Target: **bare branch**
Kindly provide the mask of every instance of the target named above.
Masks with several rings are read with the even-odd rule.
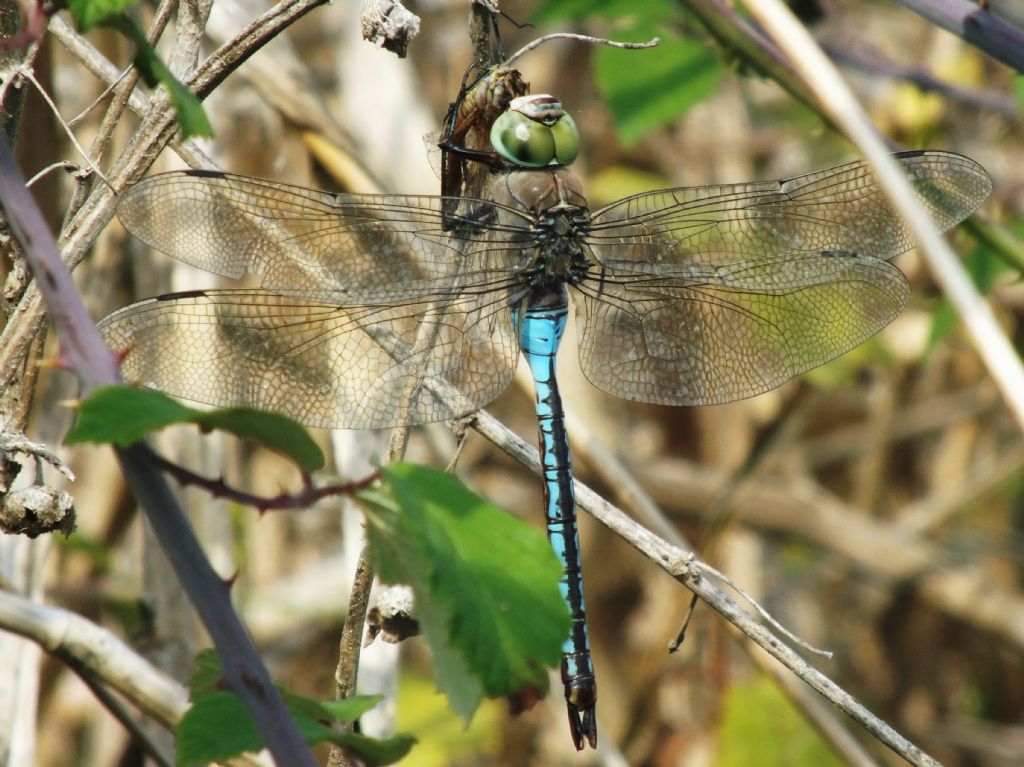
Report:
[[[144,712],[169,728],[178,722],[188,707],[188,693],[184,687],[164,674],[115,635],[93,622],[62,608],[42,604],[0,589],[0,627],[36,642],[46,651],[58,657],[69,659],[92,672],[107,685],[116,690]]]
[[[899,0],[899,4],[927,19],[938,26],[951,32],[996,59],[1020,72],[1024,72],[1024,31],[990,11],[983,10],[979,4],[965,0]]]
[[[575,487],[577,504],[706,602],[743,633],[857,722],[880,741],[913,764],[922,767],[941,767],[937,762],[875,715],[851,695],[811,665],[762,624],[753,618],[726,594],[702,574],[702,567],[693,553],[668,543],[627,516],[588,487],[576,480]],[[480,412],[472,423],[474,429],[536,474],[542,474],[538,453],[490,415]]]

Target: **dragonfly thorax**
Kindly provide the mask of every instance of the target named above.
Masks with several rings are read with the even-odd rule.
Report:
[[[497,174],[495,182],[491,187],[494,201],[507,206],[528,212],[539,219],[556,211],[561,211],[576,217],[589,218],[588,205],[579,180],[571,171],[564,167],[514,170]]]
[[[511,171],[497,175],[492,186],[493,199],[507,207],[527,213],[531,221],[531,233],[529,241],[535,250],[524,273],[528,287],[534,288],[580,282],[592,265],[582,241],[590,222],[589,210],[579,181],[573,173],[564,167],[540,169]]]

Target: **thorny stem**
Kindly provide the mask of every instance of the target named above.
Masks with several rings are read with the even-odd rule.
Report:
[[[283,492],[274,497],[266,497],[255,495],[228,485],[223,479],[211,479],[195,473],[151,451],[149,456],[154,465],[170,475],[180,484],[200,487],[214,497],[228,499],[257,509],[262,512],[278,510],[290,510],[306,508],[325,498],[340,495],[352,495],[370,486],[379,480],[379,472],[373,472],[362,479],[346,483],[314,487],[309,475],[303,473],[303,489],[293,493]]]

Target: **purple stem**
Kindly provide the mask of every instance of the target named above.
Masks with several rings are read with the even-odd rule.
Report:
[[[126,448],[115,448],[123,472],[146,517],[218,650],[228,687],[240,697],[278,764],[299,767],[317,767],[314,758],[301,736],[256,649],[232,607],[228,586],[210,565],[167,482],[146,456],[152,451],[142,441]],[[60,341],[62,365],[79,378],[85,395],[98,386],[120,383],[116,355],[104,344],[58,252],[57,246],[28,190],[6,140],[0,134],[0,207],[30,267]]]

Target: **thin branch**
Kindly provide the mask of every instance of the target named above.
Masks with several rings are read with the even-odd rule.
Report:
[[[109,61],[104,55],[62,18],[58,16],[53,18],[50,23],[49,31],[82,65],[102,82],[111,87],[130,79],[134,82],[137,78],[136,70],[132,69],[127,74]],[[209,170],[220,170],[215,162],[192,138],[182,141],[176,138],[171,140],[170,147],[188,164],[193,168]],[[135,115],[144,116],[150,113],[153,107],[151,99],[132,87],[124,86],[124,92],[127,96],[128,106]],[[96,151],[95,141],[92,151]]]
[[[968,0],[898,0],[899,4],[958,36],[987,54],[1020,72],[1024,72],[1024,31]]]
[[[90,156],[99,164],[131,98],[140,77],[139,69],[132,67],[115,81],[108,83],[108,89],[113,90],[113,98],[96,131],[90,150]],[[154,18],[147,33],[147,39],[152,45],[156,45],[171,19],[176,0],[163,0],[158,7]],[[77,195],[69,207],[66,218],[72,219],[84,199],[84,188],[81,195]]]
[[[139,743],[148,757],[160,767],[171,767],[174,763],[173,755],[164,753],[162,749],[122,703],[90,669],[73,657],[63,657],[64,663],[75,672],[96,698],[127,731],[134,740]]]
[[[214,497],[228,499],[244,505],[250,506],[262,512],[280,510],[306,509],[324,498],[342,495],[351,496],[379,481],[379,472],[373,472],[362,479],[344,483],[314,487],[310,475],[303,473],[303,488],[295,493],[284,492],[272,497],[259,496],[228,485],[223,478],[211,479],[200,475],[151,451],[150,456],[153,465],[172,476],[180,485],[199,487]]]
[[[852,696],[819,671],[808,664],[802,657],[746,612],[724,592],[703,576],[692,553],[670,544],[627,516],[588,487],[576,480],[574,484],[578,505],[697,595],[757,644],[853,719],[876,738],[912,764],[922,767],[942,767],[937,762],[875,715]],[[537,452],[490,415],[482,412],[472,422],[473,428],[508,454],[540,476],[542,470]]]
[[[47,92],[36,79],[30,70],[26,70],[20,73],[26,79],[34,85],[39,95],[48,106],[55,117],[57,122],[64,131],[72,145],[84,160],[91,172],[104,181],[109,186],[110,182],[98,167],[93,162],[89,154],[81,145]]]
[[[813,482],[767,478],[753,480],[731,500],[737,517],[747,526],[798,536],[839,557],[854,568],[868,573],[879,584],[904,584],[913,587],[923,600],[964,622],[988,631],[1018,648],[1024,648],[1024,598],[990,581],[983,584],[975,567],[954,564],[958,558],[911,527],[879,519],[850,506]],[[711,513],[709,505],[732,479],[727,473],[680,459],[661,459],[630,467],[653,496],[675,516],[683,514],[707,520]],[[978,471],[978,483],[991,482],[991,472]],[[1009,450],[1007,459],[1011,461],[1016,450]]]
[[[693,14],[729,56],[736,56],[743,62],[776,82],[795,99],[813,109],[817,107],[817,102],[780,50],[758,29],[738,13],[727,0],[677,0],[680,4]],[[822,119],[829,120],[828,116],[823,114]]]
[[[68,609],[49,605],[0,589],[0,629],[34,642],[47,652],[62,661],[81,677],[99,697],[113,690],[154,721],[169,729],[177,725],[189,707],[188,692],[185,687],[167,675],[110,631]],[[230,764],[271,767],[264,754],[233,759]]]
[[[0,437],[0,454],[9,453],[19,453],[32,456],[45,461],[55,468],[70,482],[75,481],[75,475],[69,467],[54,453],[44,444],[32,441],[22,434],[2,433]]]
[[[369,561],[368,547],[365,543],[359,556],[354,576],[343,628],[339,642],[338,661],[335,672],[336,690],[336,698],[340,700],[351,697],[356,694],[359,665],[368,608],[374,577],[373,569]],[[332,744],[328,760],[328,767],[342,767],[348,763],[348,757],[340,747]],[[353,730],[354,723],[345,723],[341,729],[349,731]]]
[[[503,64],[510,65],[523,56],[546,42],[557,39],[567,39],[591,44],[600,45],[623,49],[645,49],[655,47],[660,44],[660,38],[654,37],[647,41],[634,43],[628,42],[622,42],[575,33],[552,33],[533,40],[511,56]]]
[[[847,767],[881,767],[880,762],[873,758],[849,730],[841,724],[834,711],[823,699],[794,676],[778,662],[760,650],[754,642],[748,640],[743,643],[749,655],[763,672],[770,676],[778,687],[816,729]]]
[[[85,669],[130,701],[147,715],[169,728],[174,727],[188,708],[188,692],[184,687],[158,669],[114,634],[77,614],[63,608],[47,605],[0,589],[0,628],[34,641],[48,652]]]
[[[207,94],[265,43],[287,26],[326,0],[285,0],[258,17],[230,41],[222,46],[183,83],[202,97]],[[109,175],[116,189],[124,188],[140,178],[176,130],[175,115],[166,92],[160,89],[142,111],[146,118],[133,140],[133,146],[123,153]],[[77,265],[101,229],[111,217],[115,201],[112,194],[102,189],[95,192],[72,222],[65,228],[60,243],[67,264],[72,270]],[[42,322],[42,306],[39,294],[30,287],[19,306],[18,321],[9,323],[0,337],[0,390],[9,386],[16,366],[9,364],[38,332]],[[75,44],[78,51],[88,50],[77,35],[66,33],[61,40],[68,44]],[[68,26],[55,16],[52,24],[58,29]],[[90,62],[98,69],[105,68],[93,56]]]

